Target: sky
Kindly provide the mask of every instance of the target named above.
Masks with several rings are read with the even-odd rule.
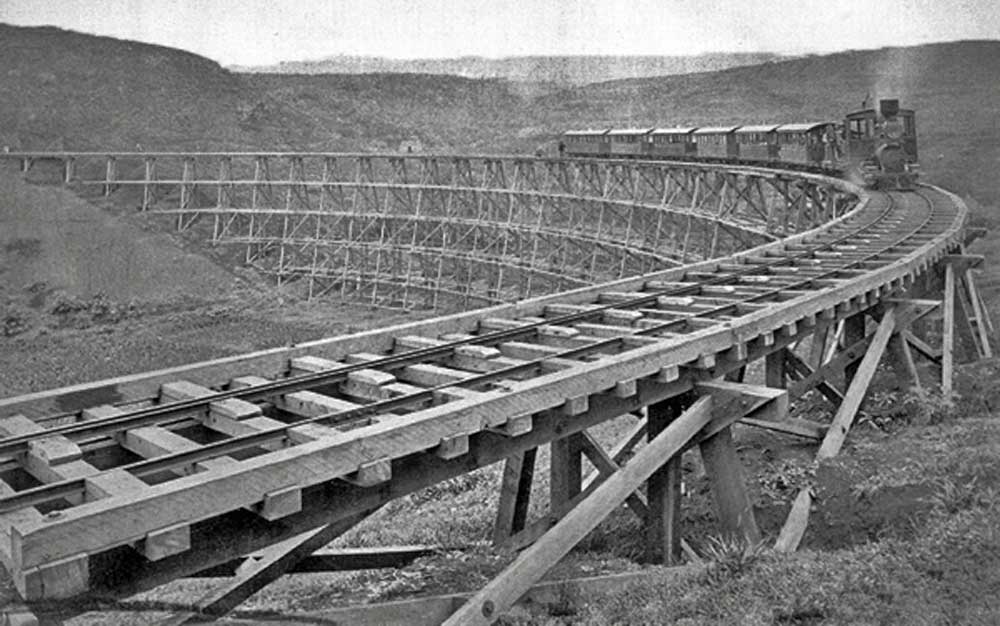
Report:
[[[21,25],[53,25],[73,30],[176,47],[206,56],[226,65],[269,65],[284,61],[315,59],[341,54],[412,58],[438,58],[470,55],[492,57],[531,55],[685,55],[712,52],[772,52],[797,54],[968,39],[1000,39],[1000,2],[993,0],[385,0],[0,0],[0,22]]]

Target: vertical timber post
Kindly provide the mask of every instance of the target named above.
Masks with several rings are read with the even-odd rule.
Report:
[[[115,156],[108,155],[106,161],[106,178],[104,188],[104,195],[109,196],[113,190],[113,184],[117,177],[117,161]]]
[[[499,546],[510,537],[523,530],[526,522],[534,474],[537,448],[531,448],[521,453],[518,453],[507,458],[502,479],[496,520],[492,540],[494,546]]]
[[[953,365],[955,306],[955,277],[953,264],[948,263],[945,267],[945,275],[942,341],[942,373],[941,388],[943,396],[948,399],[952,393],[953,383]]]
[[[866,335],[866,321],[864,312],[860,312],[845,318],[843,328],[843,342],[844,346],[850,346],[864,339]],[[844,388],[848,388],[860,364],[857,362],[851,362],[846,365],[844,369]]]
[[[775,388],[785,388],[785,349],[783,348],[767,354],[765,357],[765,386]]]
[[[677,454],[652,474],[647,483],[646,555],[648,560],[668,564],[679,563],[681,548],[680,544],[681,500],[682,455]],[[654,440],[680,413],[680,405],[676,398],[648,406],[647,440]]]
[[[146,157],[144,160],[144,176],[143,193],[142,210],[147,211],[154,201],[152,184],[155,178],[155,157]]]
[[[568,511],[570,501],[582,491],[582,446],[579,434],[573,434],[566,437],[552,441],[550,445],[550,508],[552,516],[556,518],[561,517]]]
[[[827,345],[832,328],[830,324],[824,324],[817,328],[812,336],[810,344],[810,352],[808,358],[808,365],[815,370],[822,366]]]
[[[727,427],[700,444],[700,451],[716,502],[721,530],[727,535],[741,539],[750,544],[755,544],[761,541],[761,534],[756,522],[752,505],[746,492],[742,467],[732,440],[731,427]]]

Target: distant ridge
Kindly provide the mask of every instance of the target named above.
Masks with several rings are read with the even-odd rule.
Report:
[[[612,70],[592,71],[586,85],[561,86],[553,83],[421,73],[331,74],[235,73],[208,59],[180,50],[50,28],[22,28],[0,24],[0,75],[5,91],[0,101],[0,148],[18,149],[173,150],[243,150],[392,151],[415,139],[425,152],[499,154],[555,151],[559,134],[569,128],[802,121],[841,118],[866,97],[896,97],[917,111],[921,166],[930,178],[956,191],[970,191],[986,201],[1000,203],[1000,134],[996,103],[1000,101],[1000,41],[962,41],[788,58],[716,71],[605,80],[613,72],[667,71],[658,59],[617,57]],[[540,78],[553,75],[530,74],[530,58],[495,61],[516,63],[525,76]],[[597,64],[602,57],[585,57],[576,61]],[[477,59],[466,59],[469,70]]]
[[[381,57],[340,55],[312,61],[283,62],[277,65],[256,67],[235,66],[228,69],[242,73],[312,74],[358,74],[391,73],[445,74],[471,78],[502,79],[520,82],[547,83],[564,87],[621,79],[697,73],[783,60],[789,57],[768,53],[709,53],[690,56],[540,56],[507,57],[494,59],[474,56],[442,59],[394,59]]]

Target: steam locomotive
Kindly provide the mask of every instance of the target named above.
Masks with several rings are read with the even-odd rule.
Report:
[[[918,174],[917,142],[914,110],[900,108],[897,99],[880,100],[878,109],[866,108],[847,114],[843,122],[827,121],[803,123],[698,127],[573,130],[565,132],[559,145],[561,154],[572,157],[664,159],[719,162],[755,165],[765,164],[797,169],[858,176],[868,187],[886,189],[911,189]]]

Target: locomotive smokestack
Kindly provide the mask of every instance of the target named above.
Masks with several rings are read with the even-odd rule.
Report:
[[[880,114],[885,118],[895,117],[899,111],[899,103],[898,99],[883,99],[879,101]]]

